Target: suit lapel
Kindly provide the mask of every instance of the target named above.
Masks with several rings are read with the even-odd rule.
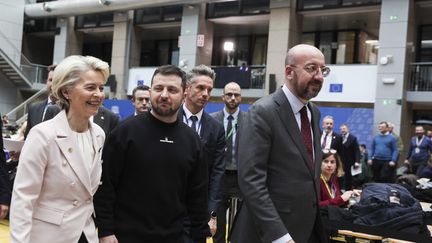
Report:
[[[73,135],[68,123],[65,111],[61,111],[62,115],[56,116],[59,121],[60,122],[56,122],[57,137],[56,142],[58,145],[67,162],[71,167],[90,195],[92,195],[90,176],[82,157],[78,148],[76,145],[77,143],[76,139]]]
[[[93,122],[97,124],[105,131],[104,125],[105,127],[105,121],[104,110],[101,108],[99,108],[97,114],[94,116],[93,121]]]
[[[43,102],[40,102],[37,106],[35,114],[36,115],[37,123],[39,123],[43,121],[43,115],[44,109],[46,105],[46,103],[47,101]]]
[[[292,108],[282,90],[283,89],[278,89],[274,96],[274,101],[278,104],[277,113],[282,122],[282,124],[296,146],[300,150],[303,161],[311,174],[313,176],[312,170],[311,170],[306,148],[302,140],[297,138],[303,138],[297,124]]]

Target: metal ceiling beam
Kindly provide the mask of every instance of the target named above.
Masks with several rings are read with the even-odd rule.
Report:
[[[41,3],[29,4],[25,5],[25,15],[32,18],[61,17],[65,17],[78,15],[93,14],[104,12],[119,11],[123,11],[148,7],[163,6],[181,4],[188,5],[219,1],[221,0],[154,0],[150,1],[146,0],[65,0],[61,1],[54,1]]]

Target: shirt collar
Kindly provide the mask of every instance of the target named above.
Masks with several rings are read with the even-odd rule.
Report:
[[[289,90],[285,83],[282,88],[282,89],[288,100],[294,113],[295,114],[299,112],[307,103],[305,104]]]
[[[192,115],[198,116],[197,117],[199,122],[201,120],[203,112],[203,109],[202,109],[196,114],[192,114],[192,112],[188,110],[188,109],[184,103],[183,106],[184,113],[187,119],[189,120]]]
[[[233,114],[229,114],[224,107],[223,111],[225,119],[226,118],[230,115],[235,119],[233,120],[236,120],[238,116],[240,110],[238,107],[237,109]]]

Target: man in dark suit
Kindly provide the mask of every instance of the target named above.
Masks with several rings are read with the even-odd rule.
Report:
[[[342,147],[342,136],[333,131],[334,125],[334,120],[332,116],[328,115],[323,118],[322,127],[323,131],[321,137],[321,148],[324,149],[333,149],[337,151],[339,155],[340,154]]]
[[[100,106],[97,113],[93,118],[93,122],[100,126],[104,131],[106,136],[107,135],[116,127],[119,122],[119,117],[113,112],[106,108],[102,106]],[[43,121],[45,121],[51,119],[60,112],[60,108],[55,105],[54,105],[47,107],[46,114]]]
[[[51,65],[47,67],[48,71],[48,76],[46,82],[46,86],[48,94],[48,98],[46,100],[34,103],[31,104],[27,115],[27,126],[24,135],[25,139],[26,138],[31,128],[45,120],[45,116],[47,108],[51,105],[54,105],[55,99],[55,98],[52,94],[51,86],[52,84],[52,75],[56,66],[57,65]]]
[[[8,173],[6,167],[6,157],[5,153],[3,149],[3,138],[1,135],[0,140],[0,219],[2,219],[6,216],[9,209],[10,202],[11,198],[11,187]],[[2,132],[3,126],[1,118],[0,121],[0,132]]]
[[[226,243],[226,213],[228,208],[230,209],[229,226],[233,225],[231,219],[233,219],[236,208],[232,206],[240,196],[237,178],[237,155],[239,136],[240,135],[238,131],[242,121],[246,113],[240,110],[239,106],[241,102],[241,89],[239,85],[233,81],[225,85],[222,99],[225,105],[223,110],[211,114],[211,116],[224,125],[226,145],[225,154],[225,172],[221,182],[221,200],[217,212],[217,230],[213,240],[214,243]]]
[[[198,133],[204,146],[204,157],[205,161],[208,165],[209,184],[208,201],[209,224],[212,235],[216,233],[216,213],[220,199],[220,185],[221,179],[224,173],[225,165],[224,161],[225,135],[223,126],[216,120],[203,110],[210,97],[213,88],[215,73],[211,68],[204,65],[199,65],[188,72],[187,77],[187,86],[186,86],[184,103],[179,113],[179,118]],[[186,231],[185,238],[185,242],[191,242]]]
[[[319,125],[320,113],[317,107],[309,100],[317,95],[321,89],[324,79],[329,74],[330,69],[324,66],[325,62],[324,56],[320,50],[310,45],[301,44],[293,47],[288,51],[285,62],[285,84],[274,93],[259,100],[250,108],[242,125],[239,147],[238,174],[239,185],[243,198],[243,202],[234,223],[230,240],[233,243],[308,242],[326,242],[326,238],[321,221],[319,210],[319,198],[321,160],[320,131]]]
[[[342,135],[342,148],[340,152],[340,156],[343,164],[344,174],[343,181],[345,190],[352,190],[352,180],[351,167],[359,168],[361,166],[360,161],[360,153],[358,141],[356,137],[349,132],[349,128],[347,124],[342,124],[340,127],[340,132]]]

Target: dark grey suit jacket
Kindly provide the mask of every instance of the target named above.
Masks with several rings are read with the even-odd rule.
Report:
[[[26,138],[31,128],[40,123],[44,120],[42,118],[44,110],[48,100],[46,100],[42,101],[33,103],[30,105],[27,117],[27,125],[24,135],[25,139]]]
[[[242,123],[246,114],[246,112],[240,110],[238,115],[236,127],[237,133],[236,132],[235,145],[235,154],[237,161],[238,159],[238,152],[239,138],[240,132],[239,130]],[[209,114],[223,125],[224,123],[224,114],[223,110],[216,112]]]
[[[203,144],[204,150],[204,158],[208,165],[209,184],[208,199],[208,205],[209,213],[212,211],[216,211],[219,203],[221,199],[220,194],[220,188],[221,180],[225,170],[224,152],[225,146],[225,134],[223,126],[206,112],[203,112],[201,120],[201,124],[200,137]],[[184,113],[183,106],[182,105],[178,113],[178,117],[183,123],[183,119]]]
[[[306,149],[303,142],[302,136],[291,107],[282,89],[278,89],[276,92],[257,101],[250,109],[242,125],[239,148],[238,175],[239,184],[241,192],[244,197],[244,202],[237,215],[230,240],[234,243],[269,243],[289,233],[295,242],[307,242],[314,228],[322,242],[326,242],[324,232],[320,223],[319,210],[319,189],[320,161],[322,154],[320,147],[320,129],[319,125],[320,113],[316,106],[310,103],[308,107],[312,114],[312,124],[315,156],[315,167],[311,169]]]
[[[106,136],[116,127],[119,122],[119,117],[114,113],[106,108],[102,106],[100,106],[97,113],[93,118],[93,122],[100,126],[104,131]],[[47,108],[46,113],[44,119],[44,121],[52,119],[55,116],[60,112],[60,108],[56,105],[52,105]]]

